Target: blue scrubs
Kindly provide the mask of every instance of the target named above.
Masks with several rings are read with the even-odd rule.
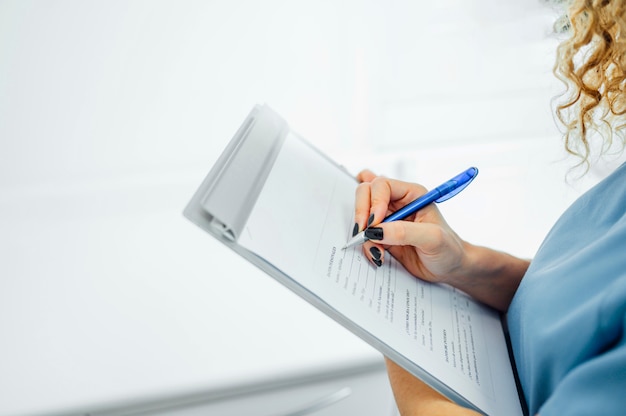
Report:
[[[507,316],[512,346],[520,379],[531,415],[552,416],[589,415],[626,415],[626,163],[582,196],[565,212],[547,236],[523,279],[510,307]]]

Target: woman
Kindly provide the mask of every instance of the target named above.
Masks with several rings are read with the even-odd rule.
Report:
[[[370,241],[364,245],[365,254],[375,265],[384,262],[385,249],[417,277],[430,281],[447,283],[506,313],[515,360],[530,415],[625,415],[626,408],[626,168],[624,164],[575,202],[563,215],[550,232],[533,260],[529,261],[463,241],[448,225],[433,204],[404,221],[380,223],[384,216],[426,192],[421,186],[376,176],[367,170],[359,174],[360,185],[356,194],[355,233],[365,228]],[[626,124],[626,0],[574,0],[567,3],[567,18],[561,21],[569,36],[558,47],[555,74],[567,84],[567,91],[557,109],[557,116],[565,127],[565,149],[580,157],[580,164],[588,166],[597,147],[603,154],[614,142],[624,146],[623,130]],[[401,415],[463,415],[476,413],[451,402],[387,359],[389,377]]]

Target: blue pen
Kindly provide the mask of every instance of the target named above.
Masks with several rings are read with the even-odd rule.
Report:
[[[478,173],[478,169],[473,166],[443,184],[435,188],[383,219],[382,223],[400,220],[405,218],[433,202],[438,203],[448,200],[459,193],[468,186],[471,181],[475,178]],[[368,240],[363,231],[354,236],[344,247],[344,249],[361,244]]]

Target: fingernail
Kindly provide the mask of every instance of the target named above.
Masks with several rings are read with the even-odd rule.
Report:
[[[352,237],[356,236],[358,234],[359,228],[358,223],[355,223],[354,226],[353,230]]]
[[[372,259],[372,261],[377,267],[381,267],[382,265],[382,260],[378,259],[379,260],[375,259]]]
[[[368,239],[373,240],[382,240],[383,238],[383,229],[379,227],[375,227],[371,228],[367,228],[365,231],[365,235]]]
[[[369,217],[367,223],[367,227],[369,227],[372,223],[374,219],[374,213],[372,213]]]
[[[370,250],[370,252],[374,260],[380,260],[381,258],[381,254],[382,254],[379,248],[377,247],[371,247]]]

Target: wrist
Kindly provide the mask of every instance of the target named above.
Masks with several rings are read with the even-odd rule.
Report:
[[[529,260],[519,258],[506,253],[481,246],[474,245],[463,241],[463,254],[460,267],[456,270],[451,280],[451,285],[467,293],[478,300],[502,311],[506,311],[530,263]]]

